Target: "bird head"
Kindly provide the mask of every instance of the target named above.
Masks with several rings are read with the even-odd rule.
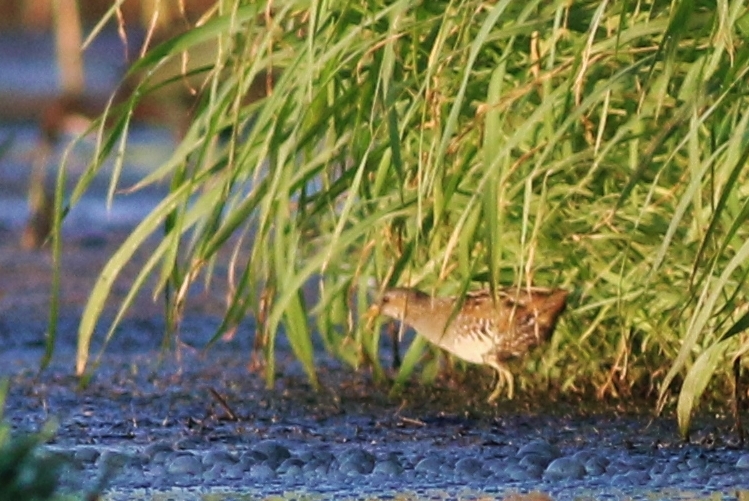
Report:
[[[425,293],[413,288],[393,288],[385,291],[378,306],[379,313],[399,320],[404,320],[410,311],[417,311],[423,307],[431,297]]]
[[[418,290],[409,288],[393,288],[385,291],[379,301],[371,306],[366,313],[365,316],[369,321],[373,321],[377,316],[384,315],[399,320],[404,320],[409,310],[418,309],[430,296]]]

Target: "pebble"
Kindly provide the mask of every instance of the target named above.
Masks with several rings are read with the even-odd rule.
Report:
[[[470,457],[462,458],[457,461],[455,465],[455,472],[459,474],[468,475],[474,475],[478,473],[482,470],[483,464],[480,460]]]
[[[698,487],[709,492],[713,489],[733,488],[747,477],[742,473],[749,469],[749,453],[734,454],[729,462],[707,454],[659,454],[660,459],[618,448],[590,448],[562,454],[559,448],[545,440],[531,440],[502,456],[499,448],[481,449],[445,446],[431,448],[428,455],[419,455],[419,447],[404,446],[375,453],[359,445],[312,446],[299,444],[300,453],[295,454],[284,441],[266,440],[228,449],[215,447],[209,451],[202,445],[196,450],[179,449],[166,442],[155,442],[133,452],[124,453],[86,445],[67,453],[86,467],[94,461],[98,464],[109,462],[120,463],[130,476],[127,482],[118,479],[118,485],[130,488],[164,488],[171,485],[187,488],[200,484],[207,486],[222,486],[232,482],[244,485],[270,486],[301,486],[306,492],[333,493],[355,489],[364,497],[383,499],[380,495],[390,489],[414,485],[437,486],[441,489],[475,489],[492,497],[499,497],[505,486],[540,486],[541,491],[550,493],[553,499],[569,499],[559,495],[563,490],[586,485],[596,493],[615,488],[625,493],[629,489],[666,489],[673,485]],[[425,499],[431,499],[428,490],[414,490]],[[620,498],[597,494],[596,499],[613,500]],[[271,496],[275,491],[262,491]]]
[[[562,457],[555,459],[549,464],[544,473],[544,478],[557,479],[580,479],[584,477],[586,473],[586,469],[580,460],[574,457]]]
[[[303,474],[301,467],[297,465],[291,465],[282,472],[278,471],[275,472],[279,475],[282,475],[287,478],[293,479],[302,478]]]
[[[547,459],[550,461],[562,455],[557,447],[544,440],[534,440],[520,448],[516,454],[516,457],[524,457],[532,455]]]
[[[237,457],[227,451],[220,450],[216,451],[209,451],[202,456],[202,461],[203,465],[209,466],[217,464],[233,464],[238,462],[239,460]]]
[[[84,462],[88,463],[92,463],[96,461],[100,454],[99,450],[93,447],[81,447],[75,451],[73,457],[75,460]]]
[[[169,443],[165,441],[158,441],[150,444],[144,448],[143,453],[146,457],[153,459],[157,454],[162,453],[169,454],[174,452],[173,446]]]
[[[736,467],[742,469],[749,469],[749,453],[741,455],[736,463]]]
[[[139,464],[139,460],[137,456],[132,455],[122,452],[115,451],[107,449],[101,452],[96,461],[97,466],[101,466],[106,465],[106,466],[118,469],[127,466],[134,466]]]
[[[249,472],[249,476],[254,479],[261,480],[265,480],[273,478],[277,475],[275,472],[269,465],[264,463],[259,463],[261,464],[256,464],[251,467]]]
[[[342,467],[345,463],[351,463],[357,465],[362,465],[364,470],[371,471],[374,466],[375,460],[375,456],[363,449],[359,448],[350,448],[345,451],[337,458]]]
[[[248,467],[254,464],[265,461],[269,458],[265,453],[255,450],[250,450],[243,452],[239,455],[239,462]]]
[[[701,468],[705,468],[707,463],[705,458],[701,456],[698,456],[690,458],[687,461],[687,466],[692,469]]]
[[[200,460],[192,454],[188,455],[180,455],[167,464],[167,472],[173,475],[195,475],[203,472],[203,466]]]
[[[241,479],[245,475],[246,471],[244,467],[240,464],[237,464],[226,467],[221,467],[215,464],[214,469],[218,467],[223,473],[223,476],[228,479]]]
[[[284,446],[273,440],[269,440],[258,443],[253,449],[254,451],[264,455],[268,463],[276,465],[280,465],[285,460],[292,456],[291,455],[290,451]]]
[[[604,474],[606,470],[606,466],[599,459],[594,457],[588,460],[584,465],[585,469],[587,475],[594,476],[599,476]]]
[[[282,462],[276,470],[276,473],[281,474],[287,473],[289,469],[293,469],[297,473],[301,473],[301,468],[305,463],[299,458],[288,458]]]
[[[543,468],[537,466],[523,467],[517,465],[513,465],[507,468],[506,472],[512,480],[521,481],[530,481],[540,479],[543,474]]]
[[[320,475],[326,475],[330,468],[331,462],[327,462],[322,460],[314,459],[309,462],[304,464],[302,468],[302,472],[313,477],[316,477]]]
[[[340,464],[339,469],[340,472],[350,474],[367,474],[371,472],[374,468],[374,464],[370,463],[361,463],[357,461],[352,460],[350,461],[346,461]]]
[[[443,467],[443,461],[436,457],[430,456],[419,461],[416,465],[414,469],[415,471],[420,472],[436,473],[440,472]]]
[[[373,474],[392,475],[399,475],[403,472],[403,468],[399,462],[395,459],[389,458],[384,460],[377,463],[376,464],[373,470]]]
[[[202,439],[195,437],[185,437],[180,439],[174,444],[174,448],[178,450],[193,450],[200,447],[203,443]]]
[[[257,498],[267,498],[290,492],[316,493],[324,499],[336,499],[341,492],[351,499],[393,499],[403,492],[413,492],[418,499],[513,499],[507,493],[540,491],[559,501],[574,500],[567,492],[593,493],[588,498],[609,501],[655,499],[669,499],[668,489],[695,489],[705,500],[715,492],[749,488],[749,452],[732,449],[707,449],[696,446],[624,447],[617,442],[578,444],[562,438],[555,442],[536,437],[513,437],[510,446],[495,437],[493,442],[473,441],[469,427],[459,436],[442,436],[435,429],[433,442],[403,440],[342,442],[325,435],[305,441],[287,437],[217,441],[213,444],[201,439],[159,440],[118,450],[87,444],[67,449],[51,445],[50,452],[70,459],[65,475],[91,477],[105,473],[104,468],[117,466],[113,492],[145,488],[158,492],[178,487],[185,489],[207,489],[229,487],[258,489]],[[129,498],[108,497],[113,501],[142,498],[134,495]],[[277,426],[278,434],[287,433],[288,428]],[[434,488],[444,497],[435,497]]]
[[[520,460],[519,465],[524,467],[533,466],[545,468],[552,462],[553,458],[544,455],[540,455],[535,453],[530,453],[523,456]]]

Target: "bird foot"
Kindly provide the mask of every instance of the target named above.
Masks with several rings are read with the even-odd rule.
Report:
[[[495,367],[496,371],[496,383],[492,392],[487,399],[487,403],[492,403],[496,401],[501,394],[506,384],[507,388],[507,399],[511,401],[514,397],[514,378],[511,372],[504,367]]]

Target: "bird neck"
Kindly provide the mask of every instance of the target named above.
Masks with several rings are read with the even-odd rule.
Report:
[[[438,344],[453,313],[453,304],[449,299],[443,298],[431,298],[431,297],[417,303],[408,305],[407,318],[407,323],[415,330],[430,341]]]

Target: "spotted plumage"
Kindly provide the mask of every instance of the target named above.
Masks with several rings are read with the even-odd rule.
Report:
[[[495,295],[488,291],[470,292],[461,302],[455,297],[432,297],[418,290],[409,288],[396,288],[385,291],[379,306],[380,313],[401,321],[410,326],[429,341],[468,362],[491,366],[497,371],[498,379],[494,390],[489,397],[490,402],[497,399],[506,383],[509,398],[513,398],[514,388],[513,376],[504,364],[507,359],[521,356],[549,339],[566,304],[567,292],[560,289],[526,288],[510,288],[498,290]]]

